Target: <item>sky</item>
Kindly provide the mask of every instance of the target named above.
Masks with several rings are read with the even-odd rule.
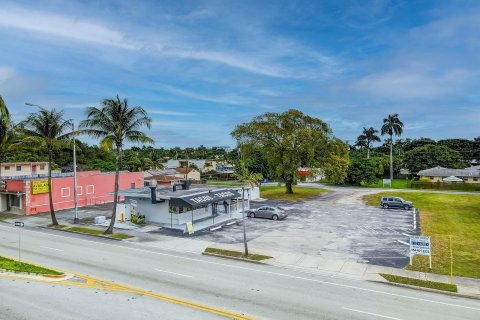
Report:
[[[480,1],[393,1],[383,0],[285,1],[164,0],[114,1],[110,0],[82,1],[51,0],[43,1],[0,1],[0,92],[17,122],[37,108],[25,105],[26,102],[63,110],[66,118],[85,119],[85,107],[100,105],[103,98],[126,97],[131,105],[144,107],[153,121],[149,133],[157,147],[216,146],[235,146],[230,134],[235,126],[266,112],[281,112],[293,108],[326,121],[331,126],[334,135],[352,143],[365,127],[380,128],[383,118],[397,112],[405,125],[402,138],[471,138],[480,136]]]

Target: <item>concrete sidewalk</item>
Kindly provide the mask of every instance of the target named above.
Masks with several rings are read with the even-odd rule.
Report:
[[[450,277],[446,275],[442,275],[382,266],[360,263],[352,261],[328,258],[320,256],[316,256],[286,252],[276,252],[261,250],[250,249],[254,253],[267,255],[273,257],[273,259],[265,260],[266,264],[298,270],[300,272],[315,273],[334,277],[349,278],[359,280],[389,282],[379,275],[381,273],[443,283],[450,283]],[[454,284],[457,285],[459,294],[475,297],[480,299],[480,279],[469,278],[454,276],[453,279]],[[213,244],[211,245],[219,248],[243,251],[243,246],[233,245],[226,245]]]

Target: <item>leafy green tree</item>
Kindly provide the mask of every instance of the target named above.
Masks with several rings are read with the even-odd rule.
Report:
[[[450,168],[465,168],[465,163],[460,153],[443,145],[426,145],[424,146],[418,147],[405,153],[404,161],[404,165],[409,169],[411,173],[416,173],[422,170],[438,166]]]
[[[238,145],[242,148],[242,152],[255,149],[259,149],[265,152],[272,174],[286,185],[286,193],[293,193],[292,187],[296,182],[298,168],[303,166],[321,169],[328,167],[333,169],[339,157],[346,157],[348,163],[348,147],[334,138],[328,125],[320,119],[308,116],[297,110],[292,109],[282,113],[267,113],[257,116],[250,122],[238,125],[231,134],[237,141]],[[339,148],[346,152],[337,153]],[[328,179],[330,173],[325,171]],[[331,148],[332,144],[336,148]]]
[[[389,115],[383,120],[383,124],[381,130],[381,135],[387,134],[391,137],[389,139],[390,145],[390,179],[393,180],[393,172],[394,174],[393,167],[393,135],[400,136],[403,131],[403,124],[400,120],[398,114]]]
[[[146,111],[140,106],[133,107],[129,106],[127,99],[120,100],[118,95],[113,99],[103,99],[101,107],[91,107],[87,108],[87,119],[80,122],[81,133],[87,134],[93,137],[101,139],[100,146],[107,150],[113,150],[115,154],[115,172],[114,195],[114,200],[110,225],[105,232],[105,234],[112,234],[114,225],[116,218],[116,208],[118,199],[119,183],[119,172],[122,164],[121,159],[122,152],[125,142],[142,143],[153,143],[153,140],[147,136],[140,129],[145,126],[150,128],[151,124],[151,120],[148,116]]]
[[[346,182],[351,185],[356,185],[360,186],[363,183],[368,185],[376,182],[378,178],[379,169],[377,164],[375,160],[371,159],[366,159],[362,157],[356,157],[352,158],[349,166],[347,172]]]
[[[65,132],[70,128],[71,124],[70,122],[63,119],[64,111],[58,111],[54,109],[48,110],[44,108],[40,108],[38,112],[29,114],[26,119],[20,123],[18,128],[21,138],[19,143],[36,146],[45,150],[48,154],[48,174],[49,196],[50,212],[52,221],[52,225],[58,225],[54,209],[52,193],[52,174],[53,158],[54,152],[60,148],[71,145],[71,142],[68,138],[71,133]]]
[[[370,152],[371,144],[374,142],[381,142],[380,138],[379,136],[375,134],[379,131],[372,127],[368,128],[363,127],[363,131],[362,134],[357,138],[357,142],[361,143],[362,145],[366,147],[367,151],[367,159],[371,158],[370,157]]]
[[[1,171],[1,164],[6,158],[10,150],[12,150],[14,146],[15,138],[15,133],[12,125],[9,120],[0,114],[0,178],[2,174]]]

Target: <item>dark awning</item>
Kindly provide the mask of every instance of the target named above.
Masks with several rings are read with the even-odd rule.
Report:
[[[241,198],[242,197],[241,193],[236,190],[227,190],[223,189],[223,190],[212,191],[208,192],[197,193],[192,195],[187,195],[180,197],[171,197],[169,201],[170,201],[170,205],[184,207],[196,207],[206,205],[211,203],[215,203],[224,201],[224,200]]]

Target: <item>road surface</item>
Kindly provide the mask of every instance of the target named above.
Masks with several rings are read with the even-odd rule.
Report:
[[[232,313],[260,319],[473,319],[480,319],[480,301],[351,279],[312,274],[277,267],[157,249],[133,243],[91,238],[57,231],[25,228],[22,232],[22,259],[95,277],[160,294],[162,299],[116,291],[101,291],[89,288],[81,288],[0,278],[0,319],[62,319],[70,312],[73,318],[103,319],[113,317],[117,319],[142,319],[150,314],[159,319],[212,319],[221,318],[214,310],[225,310]],[[5,224],[0,224],[0,255],[18,256],[18,228]],[[211,307],[211,309],[198,309],[198,305]],[[176,299],[181,298],[185,303],[180,305]],[[137,299],[136,303],[126,300]]]

